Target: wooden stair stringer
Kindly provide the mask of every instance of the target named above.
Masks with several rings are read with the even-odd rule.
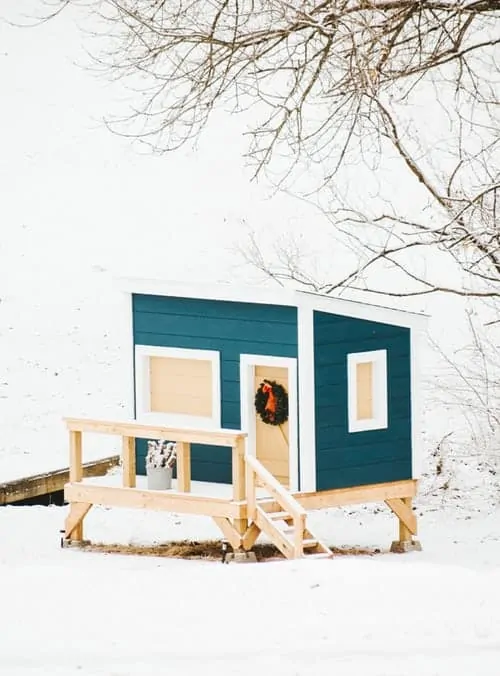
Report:
[[[294,539],[295,527],[293,517],[284,510],[273,512],[267,512],[257,504],[255,523],[258,529],[263,532],[270,538],[272,542],[286,558],[291,559],[296,558],[295,554]],[[303,544],[301,556],[304,558],[315,557],[330,557],[333,555],[331,550],[323,541],[318,538],[306,527],[303,528]],[[289,526],[289,532],[281,529],[276,524],[281,520]]]
[[[283,532],[271,521],[266,513],[258,506],[256,507],[255,522],[258,528],[269,537],[271,541],[287,559],[294,559],[294,548],[293,544]]]

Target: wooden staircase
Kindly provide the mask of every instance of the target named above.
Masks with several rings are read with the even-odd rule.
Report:
[[[248,536],[244,539],[248,548],[253,544],[261,532],[266,534],[272,542],[287,559],[307,558],[325,558],[333,555],[329,547],[311,533],[306,526],[306,512],[289,491],[281,485],[273,475],[255,458],[251,456],[246,456],[248,512],[248,517],[252,522],[249,528]],[[256,492],[257,483],[271,494],[271,498],[256,498]]]

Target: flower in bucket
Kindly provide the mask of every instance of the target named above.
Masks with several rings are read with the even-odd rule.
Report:
[[[146,458],[146,467],[150,469],[168,468],[172,468],[176,461],[177,448],[175,443],[159,439],[161,440],[148,440],[148,450]]]

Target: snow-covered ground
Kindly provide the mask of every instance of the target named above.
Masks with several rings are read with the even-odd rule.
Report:
[[[439,398],[436,387],[447,383],[436,367],[436,355],[428,350],[422,363],[429,386],[426,392],[424,438],[428,462],[417,505],[423,553],[237,566],[214,563],[86,553],[58,548],[66,508],[12,507],[0,508],[0,674],[8,676],[144,676],[148,674],[255,674],[258,670],[285,676],[470,676],[497,676],[500,672],[500,513],[490,481],[495,477],[478,466],[460,411]],[[38,0],[0,6],[0,78],[2,85],[0,124],[0,482],[67,465],[67,437],[61,420],[64,415],[115,418],[131,417],[128,304],[115,285],[116,276],[149,276],[180,280],[254,282],[256,272],[242,266],[234,248],[244,241],[247,225],[269,237],[292,230],[311,255],[326,249],[327,234],[315,211],[285,195],[269,197],[265,187],[249,182],[249,173],[241,167],[242,127],[235,118],[216,119],[196,148],[160,158],[140,153],[126,141],[108,133],[99,120],[117,103],[118,91],[73,63],[84,60],[80,34],[69,12],[37,29],[19,29],[5,22],[40,7]],[[95,542],[138,543],[221,537],[210,519],[148,512],[94,508],[86,518],[86,534]],[[313,513],[310,527],[330,544],[387,548],[396,535],[396,520],[381,506]],[[459,298],[428,302],[433,336],[452,360],[463,345],[463,305]],[[94,439],[85,448],[85,460],[115,451],[114,440]],[[457,437],[465,450],[458,462],[452,445]],[[322,257],[322,265],[339,265],[338,258]],[[315,223],[314,243],[305,237]]]
[[[320,676],[335,673],[345,676],[442,676],[498,676],[500,660],[500,540],[498,530],[499,510],[486,516],[460,512],[428,511],[421,520],[422,553],[290,562],[284,561],[244,565],[100,554],[59,549],[59,533],[67,508],[49,507],[7,507],[0,510],[0,596],[3,610],[0,616],[0,673],[12,676],[145,676],[151,674],[255,674],[263,671],[282,676]],[[87,535],[96,541],[148,542],[190,536],[197,520],[196,532],[213,538],[218,533],[204,518],[94,508],[87,518]],[[318,513],[311,523],[332,544],[388,546],[395,533],[395,520],[385,513],[374,514],[362,509]]]

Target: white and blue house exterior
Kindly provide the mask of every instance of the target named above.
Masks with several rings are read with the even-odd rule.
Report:
[[[270,467],[284,467],[290,490],[313,492],[418,478],[420,450],[419,338],[426,319],[417,314],[299,291],[261,289],[236,290],[230,285],[189,289],[182,285],[140,280],[128,282],[134,369],[135,417],[139,420],[154,420],[170,425],[210,428],[240,429],[248,433],[248,452],[259,454],[263,442],[256,424],[254,405],[255,385],[261,375],[278,373],[285,378],[289,396],[289,412],[285,456],[269,459]],[[229,449],[192,445],[192,479],[231,484],[231,459]],[[144,472],[145,443],[137,442],[137,471]],[[168,378],[180,392],[171,405],[164,379]],[[152,396],[168,403],[154,406]],[[184,382],[189,385],[189,393],[182,392]],[[196,382],[204,393],[198,396]],[[181,410],[185,399],[188,410]],[[155,387],[160,394],[151,393]]]

